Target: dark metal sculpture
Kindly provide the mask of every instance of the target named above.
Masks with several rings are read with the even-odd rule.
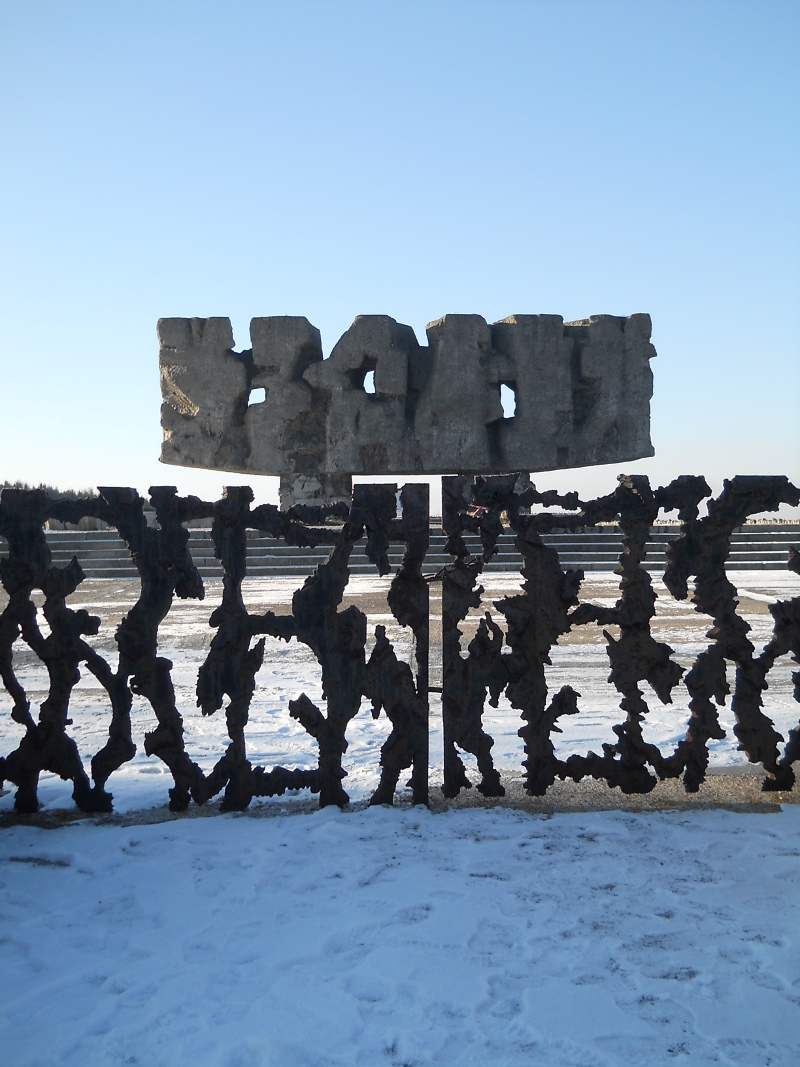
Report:
[[[489,753],[491,742],[480,726],[486,689],[495,707],[503,690],[523,720],[527,793],[541,796],[555,779],[595,777],[628,793],[651,791],[658,779],[683,777],[686,790],[693,793],[703,781],[708,763],[707,741],[723,737],[714,702],[727,695],[725,660],[736,663],[736,685],[732,706],[737,722],[734,731],[750,762],[761,763],[768,772],[765,790],[790,789],[795,779],[791,764],[800,750],[798,731],[793,730],[783,756],[778,753],[781,737],[761,709],[767,674],[778,656],[791,650],[797,661],[800,598],[770,606],[776,622],[776,635],[759,658],[746,636],[750,626],[736,614],[736,590],[724,573],[732,531],[753,514],[800,502],[800,492],[784,477],[733,478],[700,519],[698,505],[711,491],[703,478],[683,477],[654,491],[645,477],[622,477],[614,494],[583,504],[573,495],[540,494],[503,476],[469,481],[464,477],[443,478],[443,522],[456,563],[444,577],[443,714],[445,738],[445,795],[454,796],[468,783],[454,744],[478,756],[482,793],[495,796],[501,789]],[[714,619],[713,640],[687,675],[691,716],[686,736],[668,757],[643,739],[641,727],[648,710],[639,682],[647,681],[665,704],[683,673],[667,644],[654,640],[649,627],[656,605],[650,576],[643,566],[647,535],[660,510],[678,510],[680,533],[668,546],[664,583],[676,599],[687,599],[689,576],[697,576],[691,602]],[[544,668],[558,636],[588,622],[619,626],[618,640],[604,629],[611,669],[609,679],[620,693],[625,722],[613,727],[618,742],[603,746],[603,753],[558,760],[550,737],[561,715],[579,713],[578,693],[566,685],[548,703]],[[579,601],[582,571],[561,569],[556,550],[545,545],[540,536],[554,528],[552,514],[525,515],[531,504],[559,505],[576,513],[557,518],[560,529],[580,529],[615,520],[622,534],[620,598],[613,609]],[[483,589],[476,585],[483,564],[495,553],[502,512],[508,517],[522,558],[523,594],[494,603],[506,620],[505,638],[488,615],[463,661],[457,628],[470,606],[478,606]],[[461,534],[465,530],[480,531],[484,559],[470,560]],[[800,685],[800,674],[795,675],[795,696]],[[789,565],[797,569],[796,553]],[[503,655],[503,639],[510,653]]]
[[[494,707],[503,693],[520,714],[526,790],[541,796],[556,779],[598,778],[627,792],[648,792],[659,779],[682,777],[687,791],[696,791],[707,773],[709,740],[723,736],[716,709],[727,693],[726,663],[735,663],[734,731],[749,760],[766,768],[765,790],[791,789],[800,752],[800,727],[785,742],[762,707],[769,673],[778,657],[789,654],[800,665],[800,597],[771,605],[774,634],[759,656],[747,636],[749,625],[737,614],[736,591],[724,572],[732,533],[749,515],[800,502],[800,491],[783,477],[733,478],[701,517],[699,505],[711,493],[703,478],[685,476],[654,490],[644,477],[621,477],[614,493],[585,503],[574,494],[539,493],[520,475],[468,479],[462,475],[443,479],[443,524],[453,562],[436,576],[423,576],[429,533],[428,486],[407,485],[398,492],[396,485],[356,485],[350,506],[254,508],[248,488],[231,489],[215,504],[179,495],[171,486],[150,489],[157,525],[147,526],[143,499],[131,489],[101,489],[99,497],[57,502],[38,490],[4,490],[0,504],[0,534],[8,543],[0,574],[8,601],[0,616],[0,678],[12,703],[11,716],[25,731],[17,748],[0,760],[0,779],[15,783],[17,811],[36,811],[38,775],[47,770],[73,782],[74,801],[85,812],[111,811],[110,776],[135,754],[130,713],[134,694],[147,699],[157,722],[144,739],[145,752],[163,761],[173,776],[169,807],[177,811],[223,793],[223,809],[244,810],[253,798],[303,788],[319,794],[320,804],[347,804],[342,762],[348,725],[367,699],[376,718],[384,711],[393,728],[381,751],[381,777],[371,803],[392,803],[401,774],[410,768],[413,803],[428,802],[429,583],[442,580],[444,793],[451,798],[470,785],[459,750],[476,756],[484,796],[504,793],[482,717],[487,696]],[[168,659],[158,655],[158,632],[176,597],[203,600],[203,582],[190,556],[188,521],[210,519],[214,549],[224,571],[222,602],[209,619],[216,632],[197,679],[197,703],[205,716],[224,708],[230,743],[207,775],[187,752]],[[319,747],[317,769],[254,768],[247,756],[246,726],[265,651],[264,635],[307,644],[320,664],[325,712],[301,692],[288,707]],[[64,568],[53,567],[43,525],[51,519],[74,524],[89,515],[115,527],[127,545],[142,581],[139,598],[117,629],[118,662],[114,668],[86,640],[98,633],[99,619],[68,604],[84,577],[77,558]],[[691,715],[685,736],[668,755],[644,740],[645,681],[665,703],[684,673],[669,646],[651,635],[656,599],[644,562],[648,533],[660,511],[677,511],[681,530],[668,546],[664,581],[671,594],[713,618],[709,644],[685,676]],[[550,695],[545,670],[558,637],[589,623],[619,627],[617,639],[604,629],[611,673],[626,719],[613,728],[617,739],[597,753],[558,758],[551,738],[562,716],[579,713],[579,695],[569,684]],[[243,601],[248,530],[257,530],[296,546],[331,544],[330,555],[293,595],[291,614],[250,614]],[[553,528],[576,530],[614,521],[621,529],[620,596],[614,608],[580,600],[583,572],[562,568],[556,550],[542,540]],[[380,575],[389,573],[388,545],[402,542],[405,556],[387,594],[394,617],[414,633],[415,669],[399,660],[383,626],[377,626],[371,654],[366,658],[367,618],[355,605],[341,609],[352,551],[359,542]],[[68,727],[70,698],[84,665],[107,692],[111,715],[107,743],[91,759],[91,779]],[[481,568],[495,553],[506,523],[514,532],[523,581],[520,593],[497,601],[484,614],[466,650],[460,628],[470,610],[482,607]],[[49,691],[35,719],[12,662],[17,640],[30,647],[48,671]],[[49,633],[42,632],[32,594],[41,590]],[[471,557],[464,533],[479,533],[483,555]],[[532,505],[560,508],[559,513],[529,513]],[[792,551],[789,566],[800,573],[800,552]],[[795,700],[800,701],[800,670],[793,675]]]

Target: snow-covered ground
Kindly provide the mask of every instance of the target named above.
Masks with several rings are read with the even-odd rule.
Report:
[[[255,766],[315,767],[316,743],[288,713],[288,703],[303,691],[323,708],[319,666],[307,646],[267,638],[264,665],[259,673],[246,734],[248,755]],[[602,743],[617,741],[611,726],[623,720],[619,693],[608,683],[609,665],[601,627],[591,624],[572,632],[553,649],[547,674],[551,693],[569,682],[581,694],[579,715],[563,718],[554,740],[559,756],[601,750]],[[205,601],[176,601],[160,630],[159,653],[174,662],[172,677],[184,723],[186,752],[208,773],[228,744],[224,712],[203,718],[196,706],[197,669],[206,656],[213,634],[207,620],[221,597],[221,582],[207,582]],[[132,716],[137,756],[113,775],[108,784],[118,813],[165,804],[172,777],[160,760],[144,755],[143,737],[156,724],[152,710],[144,699],[135,697]],[[367,700],[348,728],[344,785],[354,802],[368,798],[378,784],[380,749],[391,729],[385,715],[374,721]],[[800,576],[787,571],[745,571],[730,575],[740,594],[740,611],[752,628],[749,635],[758,653],[769,638],[773,624],[766,605],[800,594]],[[691,603],[675,601],[656,579],[657,613],[652,629],[655,637],[673,647],[675,660],[688,670],[701,650],[707,647],[711,619],[694,611]],[[90,758],[107,740],[109,709],[105,692],[85,668],[71,702],[72,725],[69,729],[90,772]],[[85,582],[69,603],[92,608],[104,620],[99,636],[90,642],[115,666],[114,630],[140,590],[138,582]],[[643,735],[668,754],[685,734],[689,714],[687,689],[682,681],[674,691],[672,703],[664,706],[646,683],[642,684],[650,709]],[[368,610],[368,634],[382,623],[402,656],[410,655],[409,630],[400,628],[382,601],[390,581],[356,576],[348,586],[348,600]],[[493,757],[498,768],[520,774],[524,751],[517,733],[521,720],[504,697],[497,709],[485,707],[485,729],[494,738]],[[798,706],[793,698],[791,657],[782,657],[770,674],[764,708],[785,738],[798,721]],[[243,590],[249,611],[289,612],[297,579],[248,579]],[[17,641],[13,663],[34,707],[46,696],[47,676],[42,664]],[[747,763],[732,731],[734,722],[729,700],[718,709],[726,737],[709,745],[711,767]],[[611,607],[618,596],[618,578],[611,574],[589,574],[580,598]],[[431,694],[431,784],[442,781],[441,698]],[[71,807],[71,783],[44,773],[39,796],[45,808]],[[488,575],[483,578],[485,606],[518,588],[517,576]],[[441,679],[441,650],[436,638],[441,609],[440,591],[432,587],[432,683]],[[7,753],[17,746],[23,730],[11,720],[7,705],[0,718],[0,752]],[[461,645],[467,645],[481,612],[474,611]],[[0,812],[13,806],[13,794],[0,797]],[[463,755],[468,770],[476,767],[472,756]],[[734,667],[730,665],[729,684],[734,685]]]
[[[49,830],[25,823],[0,828],[0,1050],[9,1065],[209,1065],[223,1067],[326,1067],[330,1065],[504,1065],[799,1064],[800,1060],[800,805],[788,805],[773,815],[724,811],[600,812],[546,816],[507,810],[362,809],[309,812],[301,797],[258,802],[248,814],[159,820],[171,778],[141,752],[141,736],[153,717],[137,705],[137,757],[110,780],[117,811],[132,813],[127,821],[80,820]],[[304,649],[275,643],[261,673],[247,733],[251,759],[265,764],[314,765],[313,745],[285,707],[301,688],[318,697],[316,665]],[[182,604],[162,636],[175,673],[191,756],[209,767],[225,745],[224,717],[193,714],[193,678],[211,635],[205,624],[215,599],[211,588],[204,605]],[[581,692],[584,711],[560,741],[564,751],[585,751],[607,740],[619,714],[602,645],[579,637],[559,647],[553,657],[553,687],[566,678]],[[351,726],[345,785],[355,801],[362,801],[376,785],[379,749],[388,727],[365,707]],[[798,578],[784,573],[746,572],[735,577],[758,649],[770,630],[764,601],[798,594]],[[670,642],[683,664],[703,646],[707,620],[662,597],[657,635]],[[85,677],[80,683],[71,730],[87,758],[102,744],[106,719],[99,696]],[[787,661],[771,676],[766,708],[784,733],[798,721]],[[519,770],[518,720],[502,706],[489,724],[498,766]],[[671,707],[652,702],[651,736],[666,746],[684,732],[686,713],[679,694]],[[50,814],[72,806],[69,784],[44,775],[40,797]],[[252,582],[247,587],[248,603],[277,605],[284,592]],[[741,760],[730,731],[711,756],[717,766]],[[594,576],[592,599],[614,598],[613,576]],[[20,733],[4,711],[0,748],[8,753]],[[35,694],[37,666],[21,656],[17,666]],[[131,602],[122,593],[106,610],[110,626]],[[434,708],[431,779],[438,783],[437,717]],[[494,576],[483,581],[492,596],[507,587]],[[14,796],[0,797],[0,811],[7,819]]]
[[[578,1065],[727,1064],[800,1064],[800,808],[793,805],[773,816],[710,812],[561,814],[550,818],[509,811],[335,810],[283,817],[227,816],[122,827],[74,824],[55,831],[19,826],[2,830],[0,1040],[7,1065],[278,1067],[326,1067],[330,1065]]]

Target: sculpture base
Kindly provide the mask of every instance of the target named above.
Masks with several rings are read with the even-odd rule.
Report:
[[[280,475],[280,509],[284,512],[294,505],[305,504],[318,506],[331,503],[344,502],[349,504],[352,491],[352,477],[348,474],[300,474]]]

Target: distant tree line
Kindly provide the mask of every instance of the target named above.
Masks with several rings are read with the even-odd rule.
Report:
[[[42,482],[37,485],[18,480],[12,481],[5,480],[0,483],[0,491],[7,488],[26,491],[37,489],[47,492],[52,498],[60,500],[64,499],[71,500],[82,498],[93,498],[99,495],[95,489],[62,489]]]

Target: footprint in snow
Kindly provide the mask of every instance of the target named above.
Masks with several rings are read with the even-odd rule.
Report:
[[[391,921],[410,925],[424,921],[429,915],[433,909],[430,904],[420,904],[401,909],[395,915]]]

